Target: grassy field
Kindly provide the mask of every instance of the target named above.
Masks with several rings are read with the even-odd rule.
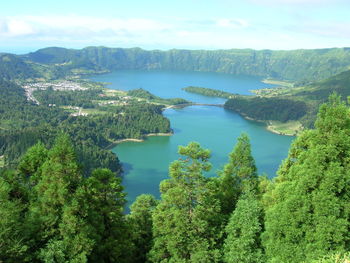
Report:
[[[294,87],[294,83],[286,81],[283,81],[271,79],[265,79],[261,81],[263,82],[263,83],[275,85],[283,87],[293,88]]]
[[[82,109],[82,113],[86,113],[90,115],[95,115],[108,114],[106,113],[108,112],[97,109]]]
[[[103,91],[105,95],[110,96],[127,96],[127,92],[126,91],[118,90],[114,90],[106,88],[104,88]]]
[[[0,168],[4,167],[5,163],[4,158],[4,156],[0,156]]]
[[[300,122],[298,121],[289,121],[285,123],[284,123],[277,121],[270,121],[267,127],[267,129],[275,133],[281,134],[284,135],[295,135],[299,133],[302,129],[303,128]]]

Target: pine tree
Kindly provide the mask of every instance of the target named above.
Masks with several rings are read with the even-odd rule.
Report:
[[[256,196],[252,191],[247,193],[243,194],[237,203],[236,208],[232,214],[226,229],[227,238],[226,238],[224,246],[224,262],[230,263],[234,263],[238,262],[243,263],[260,263],[265,262],[263,250],[261,242],[261,234],[263,230],[263,211],[261,205]]]
[[[152,214],[158,203],[154,196],[147,194],[143,194],[138,196],[130,208],[130,215],[128,216],[128,220],[130,223],[132,229],[131,230],[133,234],[133,240],[135,251],[132,256],[133,262],[138,263],[148,262],[147,260],[147,256],[152,246],[152,225],[153,227],[152,218]]]
[[[349,251],[350,247],[350,159],[350,121],[349,110],[336,95],[332,95],[328,103],[321,106],[315,126],[315,130],[305,132],[296,139],[291,148],[288,156],[279,170],[275,185],[268,195],[270,200],[266,213],[266,230],[263,237],[269,262],[296,262],[309,261],[326,254],[330,251]]]
[[[19,172],[25,176],[30,177],[33,184],[36,185],[36,184],[40,178],[35,178],[40,175],[40,171],[38,171],[46,160],[47,160],[48,151],[45,147],[41,142],[40,142],[28,149],[27,151],[22,157],[18,166],[18,168]]]
[[[48,159],[43,164],[41,168],[41,179],[35,187],[35,189],[38,195],[35,205],[35,211],[41,222],[40,222],[44,239],[48,239],[59,234],[58,228],[62,218],[63,211],[63,207],[69,203],[82,178],[81,176],[79,167],[76,161],[76,156],[70,140],[68,136],[63,134],[58,137],[52,149],[48,153]]]
[[[25,212],[26,205],[23,201],[24,194],[18,186],[22,183],[18,182],[18,177],[14,171],[4,171],[0,176],[0,262],[9,262],[7,263],[23,262],[26,257],[28,246],[26,242],[27,237],[23,233],[25,228],[23,219]]]
[[[110,262],[129,262],[132,248],[130,228],[126,221],[123,211],[126,202],[120,178],[117,178],[113,172],[107,169],[96,169],[83,185],[77,198],[79,204],[85,203],[86,209],[85,215],[87,227],[91,229],[89,234],[94,242],[91,253],[88,257],[89,262],[107,263]]]
[[[237,140],[237,143],[232,151],[229,156],[229,161],[224,167],[223,171],[220,172],[219,185],[218,189],[221,202],[222,209],[222,213],[227,216],[229,216],[235,208],[235,206],[240,196],[244,191],[256,189],[258,181],[257,170],[254,159],[251,153],[251,147],[249,139],[247,135],[243,133]]]
[[[161,200],[153,215],[153,228],[154,244],[150,253],[150,260],[153,262],[218,262],[220,258],[220,253],[217,241],[220,237],[221,222],[219,201],[215,199],[215,193],[212,187],[211,180],[207,179],[203,176],[203,172],[210,170],[211,166],[208,160],[210,156],[209,150],[202,149],[198,143],[191,142],[187,147],[179,146],[179,154],[183,155],[184,159],[177,160],[170,165],[170,179],[163,181],[160,186],[161,194]]]

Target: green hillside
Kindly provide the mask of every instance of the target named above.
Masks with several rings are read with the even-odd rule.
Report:
[[[11,54],[0,53],[0,78],[7,80],[21,79],[25,79],[37,77],[38,75],[37,73],[30,64],[24,62],[22,59],[15,55]]]
[[[138,48],[122,49],[124,48],[88,47],[80,50],[50,47],[23,56],[24,59],[38,63],[55,64],[67,70],[71,70],[75,68],[81,68],[87,70],[107,70],[130,69],[161,69],[195,71],[217,72],[248,75],[285,80],[291,80],[301,82],[317,80],[321,80],[349,69],[350,67],[350,48],[281,51],[241,49],[219,50],[208,51],[206,50],[179,50],[175,49],[167,51],[154,50],[148,51]]]
[[[350,95],[350,71],[346,71],[321,81],[312,83],[310,85],[298,87],[290,89],[274,89],[266,90],[257,97],[253,96],[238,96],[240,97],[230,99],[226,102],[225,107],[238,112],[245,116],[255,119],[266,121],[280,121],[284,122],[292,120],[298,120],[302,123],[304,127],[312,127],[315,120],[319,105],[327,101],[329,95],[335,92],[345,99]]]

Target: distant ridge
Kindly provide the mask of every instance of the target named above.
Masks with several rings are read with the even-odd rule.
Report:
[[[185,50],[175,49],[166,51],[154,50],[149,51],[138,48],[119,48],[97,47],[89,47],[81,49],[69,49],[57,47],[49,47],[19,57],[29,61],[38,63],[53,64],[57,64],[66,69],[81,68],[93,70],[147,69],[181,70],[188,71],[220,72],[225,73],[246,75],[302,82],[308,82],[322,80],[347,70],[350,69],[350,48],[336,48],[282,51],[264,50],[240,49],[218,50]]]

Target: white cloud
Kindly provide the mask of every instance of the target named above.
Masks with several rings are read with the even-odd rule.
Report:
[[[147,31],[150,30],[161,30],[166,26],[154,20],[146,19],[137,19],[139,18],[131,19],[113,19],[91,17],[77,16],[28,16],[23,18],[24,20],[37,25],[38,26],[42,26],[54,28],[86,28],[92,31],[99,31],[108,29],[115,30]]]
[[[12,37],[28,35],[32,34],[35,32],[33,28],[30,23],[27,22],[20,19],[12,18],[10,19],[4,19],[0,20],[0,36]]]
[[[247,27],[249,25],[247,21],[242,19],[232,19],[222,18],[224,19],[219,19],[216,21],[216,25],[220,27],[229,28],[236,28]]]
[[[114,36],[115,34],[140,33],[159,31],[167,29],[169,26],[154,20],[137,18],[133,19],[113,19],[78,16],[25,16],[23,17],[16,17],[4,18],[0,20],[0,37],[20,37],[25,35],[40,38],[45,36],[51,38],[64,36],[73,40],[80,37],[97,37],[102,35],[105,36]]]
[[[350,40],[350,23],[348,22],[346,23],[335,22],[326,24],[316,23],[309,23],[305,24],[301,27],[297,28],[297,30],[307,33],[307,34],[311,34],[323,37],[330,38],[346,39]]]
[[[178,18],[174,19],[152,19],[130,18],[126,19],[118,18],[104,18],[70,15],[72,16],[29,16],[0,18],[0,43],[17,43],[23,46],[37,45],[42,47],[50,45],[60,46],[81,47],[92,45],[116,46],[125,47],[140,46],[146,48],[201,48],[205,49],[230,48],[284,49],[318,47],[315,45],[325,46],[324,39],[328,38],[332,44],[341,38],[345,40],[336,45],[342,45],[347,39],[341,36],[349,36],[350,25],[329,28],[331,29],[326,32],[330,32],[329,36],[320,36],[324,31],[321,25],[311,25],[304,29],[297,27],[293,28],[269,27],[265,25],[251,24],[246,19],[238,18],[209,18],[204,20],[196,19],[191,20]],[[266,1],[278,1],[276,0],[262,0]]]

